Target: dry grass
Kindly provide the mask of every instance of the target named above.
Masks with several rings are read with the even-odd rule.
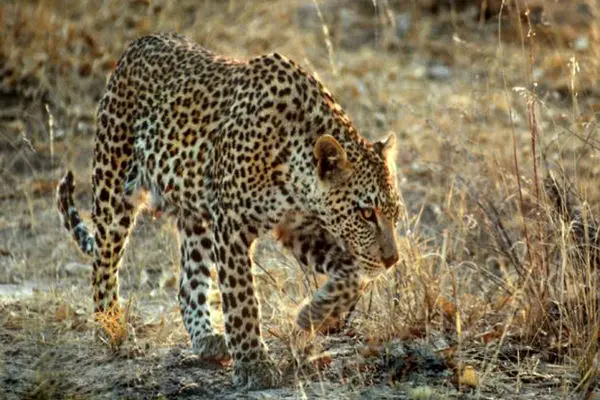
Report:
[[[62,232],[52,206],[53,184],[66,167],[77,169],[79,203],[89,204],[89,173],[95,105],[119,54],[131,39],[156,30],[176,30],[223,54],[242,58],[269,51],[283,52],[319,76],[337,97],[365,136],[378,139],[390,130],[397,132],[400,148],[398,163],[407,212],[403,229],[401,266],[375,282],[336,336],[306,336],[294,326],[294,317],[302,302],[322,281],[301,271],[293,261],[266,242],[259,247],[257,275],[261,293],[266,336],[289,380],[291,393],[321,396],[336,394],[378,396],[398,389],[417,399],[430,396],[545,397],[593,396],[598,374],[598,214],[600,202],[597,114],[600,109],[600,93],[595,86],[600,73],[600,9],[595,2],[583,1],[572,7],[555,2],[484,2],[496,15],[487,21],[477,7],[442,9],[433,15],[420,1],[406,2],[197,1],[30,1],[0,4],[0,203],[0,288],[14,284],[20,297],[0,297],[0,339],[6,349],[0,368],[2,385],[13,385],[12,393],[31,398],[51,398],[62,394],[85,398],[110,393],[143,397],[180,397],[209,395],[193,384],[195,379],[217,379],[212,392],[235,396],[227,386],[228,374],[199,368],[187,357],[163,352],[188,342],[174,302],[178,255],[172,226],[142,214],[121,273],[126,313],[91,323],[87,260],[81,257]],[[429,345],[447,364],[450,374],[410,387],[406,379],[380,368],[399,342]],[[165,378],[140,378],[158,364],[191,379],[173,384]],[[74,377],[84,359],[93,359],[100,364],[78,382]],[[99,348],[94,336],[100,326],[108,346]],[[114,380],[107,387],[95,382],[100,375]],[[364,392],[384,382],[381,392]]]

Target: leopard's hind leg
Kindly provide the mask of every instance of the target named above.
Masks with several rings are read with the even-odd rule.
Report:
[[[100,161],[104,158],[96,153],[93,182],[94,191],[92,217],[94,229],[90,229],[82,219],[73,201],[74,181],[72,172],[68,171],[59,184],[57,190],[57,205],[65,228],[69,231],[83,253],[93,257],[93,271],[92,278],[93,290],[94,312],[105,312],[115,307],[118,303],[118,270],[127,242],[128,237],[134,224],[138,208],[132,190],[126,190],[125,173],[114,173],[111,164],[107,166]],[[120,160],[117,164],[122,165]]]
[[[94,312],[105,312],[118,305],[118,291],[119,287],[118,272],[123,254],[130,234],[134,224],[138,208],[133,195],[125,190],[123,180],[118,176],[104,178],[94,186],[94,204],[92,216],[96,228],[92,283],[93,287]],[[102,170],[102,166],[96,166],[95,171],[96,176]],[[104,174],[110,170],[103,170]]]
[[[118,306],[119,288],[118,269],[139,209],[139,190],[143,190],[143,171],[139,164],[139,149],[135,148],[135,138],[128,121],[131,116],[127,114],[136,108],[132,106],[134,99],[126,98],[127,111],[120,120],[119,113],[114,114],[110,111],[119,100],[108,93],[101,102],[99,109],[92,180],[93,186],[93,204],[92,217],[95,227],[95,247],[93,257],[93,274],[92,278],[94,307],[94,312],[106,312]]]

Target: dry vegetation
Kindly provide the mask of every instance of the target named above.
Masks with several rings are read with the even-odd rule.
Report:
[[[30,0],[0,3],[0,397],[13,398],[238,398],[239,394],[231,387],[228,367],[205,364],[188,350],[188,342],[175,302],[178,255],[176,237],[169,221],[154,221],[151,214],[142,214],[121,272],[126,312],[94,322],[90,314],[89,265],[62,231],[53,207],[54,184],[67,167],[77,170],[79,202],[89,208],[91,155],[95,106],[120,53],[131,39],[154,31],[175,30],[223,54],[243,58],[270,51],[285,53],[319,76],[334,93],[366,137],[379,138],[392,129],[401,143],[398,164],[407,211],[402,240],[402,264],[375,283],[336,333],[307,339],[294,328],[294,312],[319,280],[307,275],[266,239],[256,255],[266,337],[286,377],[285,387],[246,397],[501,398],[597,398],[598,356],[598,208],[600,204],[598,116],[600,109],[600,6],[592,0],[570,2],[513,0],[499,1],[354,1],[136,0],[128,1]]]

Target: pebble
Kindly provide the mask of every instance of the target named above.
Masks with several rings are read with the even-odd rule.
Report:
[[[574,44],[574,48],[579,51],[584,51],[588,49],[590,44],[589,39],[585,36],[580,36],[575,40]]]
[[[320,4],[318,8],[314,3],[305,4],[297,8],[295,12],[295,23],[301,28],[308,30],[321,30],[323,23],[329,24],[335,17],[336,12],[334,7],[328,4]],[[319,10],[323,19],[322,21],[319,15]]]
[[[410,30],[412,23],[412,15],[410,12],[400,13],[400,14],[396,15],[395,22],[396,30],[395,28],[396,37],[399,39],[403,39],[407,34]]]
[[[67,264],[63,267],[63,268],[65,272],[68,276],[78,276],[85,275],[91,273],[93,267],[89,264],[85,264],[76,262],[71,262]]]
[[[434,80],[444,80],[448,79],[452,76],[452,72],[450,68],[444,65],[440,64],[434,64],[429,66],[427,70],[427,78]]]
[[[374,43],[377,35],[375,26],[371,23],[366,23],[355,11],[343,8],[338,11],[338,22],[339,26],[336,30],[339,36],[339,42],[342,47],[348,50],[356,50],[365,45]]]

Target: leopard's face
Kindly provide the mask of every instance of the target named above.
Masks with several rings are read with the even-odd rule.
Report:
[[[324,228],[343,242],[346,247],[356,258],[363,272],[368,275],[373,276],[396,264],[399,258],[396,230],[402,207],[396,184],[394,144],[394,137],[390,136],[386,141],[376,143],[363,149],[352,157],[353,161],[348,161],[346,152],[337,141],[330,136],[326,135],[316,143],[315,152],[318,161],[317,174],[319,188],[320,217]]]

